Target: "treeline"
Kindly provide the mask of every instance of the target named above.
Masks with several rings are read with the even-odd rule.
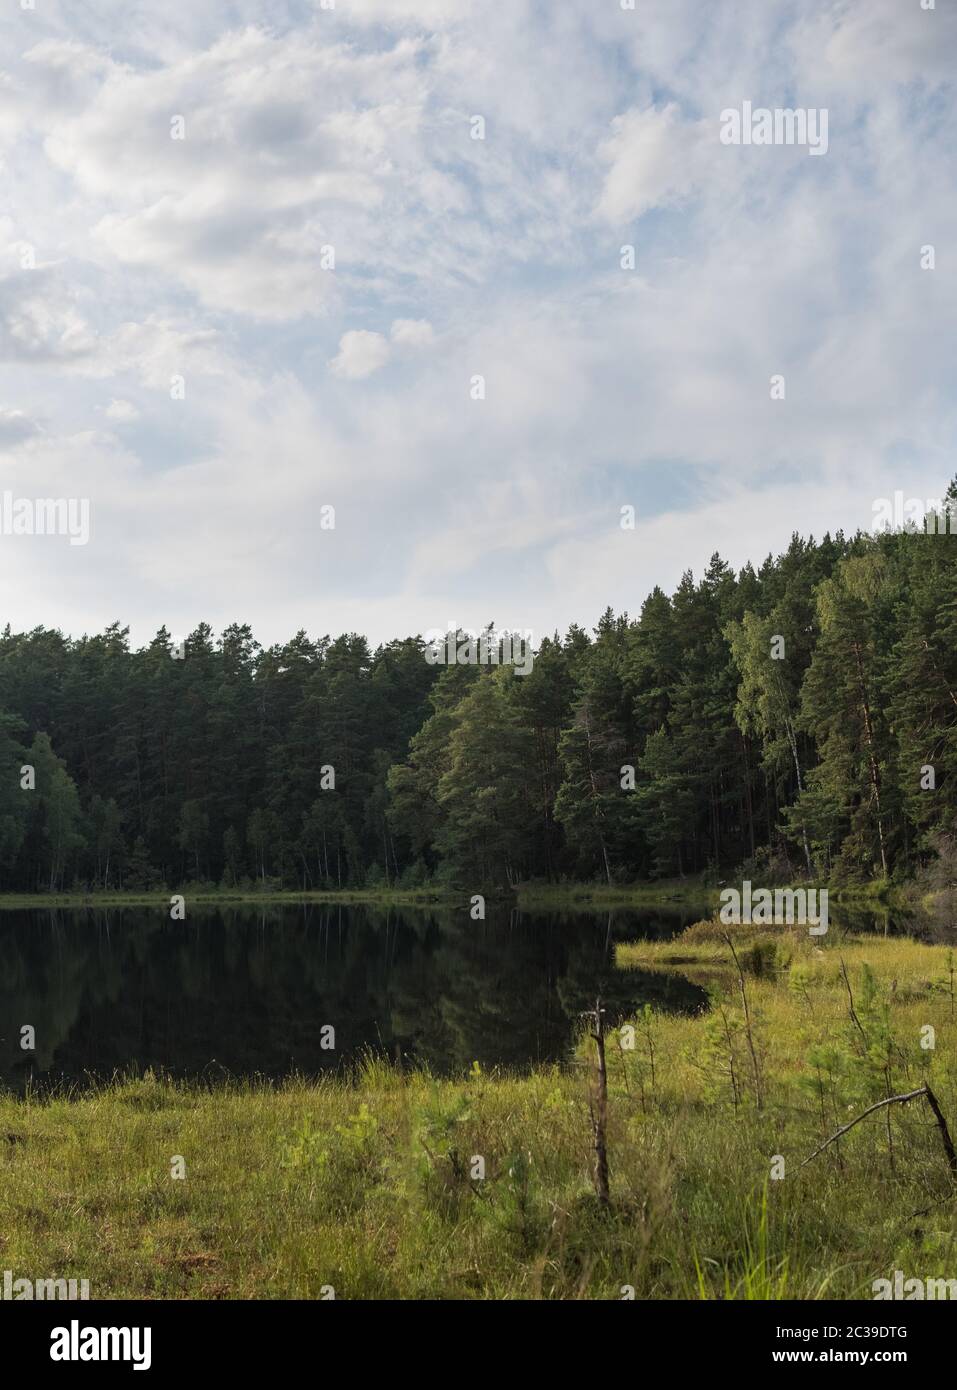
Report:
[[[0,794],[0,885],[3,889],[146,888],[196,882],[312,889],[436,881],[475,887],[503,886],[531,879],[617,881],[688,874],[825,875],[834,880],[907,873],[928,859],[957,819],[957,535],[901,533],[846,538],[840,533],[815,541],[794,537],[786,553],[736,574],[716,554],[698,582],[688,572],[670,597],[656,587],[635,618],[606,611],[592,636],[576,626],[542,641],[527,676],[502,666],[431,665],[420,637],[394,641],[374,651],[356,634],[261,648],[247,626],[233,625],[217,638],[201,624],[178,652],[165,628],[144,649],[130,650],[126,628],[74,640],[48,628],[0,637],[0,763],[8,769]]]

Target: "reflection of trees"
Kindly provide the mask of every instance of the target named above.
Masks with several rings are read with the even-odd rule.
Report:
[[[634,926],[600,916],[492,912],[487,922],[473,922],[466,913],[311,906],[194,911],[185,922],[170,922],[163,913],[132,910],[4,913],[0,918],[0,1081],[17,1086],[30,1072],[70,1077],[147,1065],[196,1076],[214,1063],[234,1074],[280,1075],[296,1067],[309,1075],[336,1066],[365,1047],[425,1063],[438,1071],[459,1071],[477,1059],[484,1066],[519,1067],[563,1057],[577,1029],[579,1013],[601,992],[612,1012],[651,999],[666,1009],[696,1007],[701,994],[682,979],[614,971],[608,942]],[[37,1054],[19,1050],[19,1028],[26,1022],[37,1028]],[[322,1050],[320,1029],[331,1022],[336,1028],[336,1051]]]
[[[492,917],[484,924],[455,918],[444,927],[439,955],[442,971],[439,994],[442,1017],[448,1039],[447,1051],[438,1053],[439,1038],[421,1039],[424,1055],[445,1070],[466,1068],[473,1059],[487,1066],[522,1067],[530,1063],[561,1060],[578,1032],[581,1012],[601,993],[611,1012],[628,1010],[648,997],[649,976],[614,969],[605,917],[590,914],[558,915],[510,913]],[[694,1007],[705,997],[684,979],[663,1007]]]

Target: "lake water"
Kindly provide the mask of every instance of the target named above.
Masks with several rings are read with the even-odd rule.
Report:
[[[79,1081],[150,1067],[184,1077],[281,1077],[295,1071],[311,1076],[341,1067],[369,1051],[410,1065],[427,1064],[436,1074],[461,1074],[476,1060],[483,1066],[517,1069],[568,1058],[584,1011],[601,993],[611,1021],[647,1001],[659,1009],[690,1011],[706,1006],[704,991],[681,976],[614,970],[613,944],[640,938],[668,938],[705,913],[699,908],[556,913],[491,910],[486,922],[472,922],[467,912],[334,906],[327,904],[193,910],[185,922],[171,922],[164,911],[141,908],[0,911],[0,1085],[20,1091],[28,1084]],[[19,1046],[24,1025],[35,1029],[35,1052]],[[888,929],[870,919],[855,928]]]

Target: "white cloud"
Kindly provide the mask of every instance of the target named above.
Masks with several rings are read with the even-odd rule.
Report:
[[[9,449],[35,436],[39,431],[39,425],[21,410],[0,408],[0,448]]]
[[[114,374],[122,370],[134,370],[144,385],[159,390],[168,390],[172,376],[212,376],[223,375],[230,369],[219,333],[212,327],[198,327],[188,322],[181,322],[152,313],[139,322],[124,322],[101,345],[103,370]]]
[[[380,333],[363,330],[351,330],[343,335],[340,341],[338,354],[330,363],[331,370],[337,375],[347,380],[359,380],[369,376],[385,365],[391,356],[391,350],[388,341]]]
[[[360,21],[388,25],[405,24],[427,28],[442,28],[456,23],[460,24],[474,18],[473,0],[350,0],[350,13]],[[525,0],[513,0],[516,5],[523,5]]]
[[[105,409],[105,413],[108,418],[119,423],[131,423],[139,419],[140,412],[132,403],[126,400],[113,398]]]
[[[393,342],[401,346],[422,347],[430,345],[434,339],[432,324],[425,320],[397,319],[393,323],[391,329],[391,337]]]
[[[599,158],[609,166],[598,207],[599,216],[616,223],[641,216],[652,208],[677,204],[690,194],[708,159],[715,156],[716,130],[708,131],[705,123],[684,121],[675,102],[661,108],[633,109],[614,119],[610,138],[598,148]]]
[[[39,266],[0,277],[0,360],[19,362],[67,361],[88,356],[95,348],[95,336],[80,309],[80,296],[63,275]]]
[[[424,273],[430,260],[423,222],[426,204],[463,214],[468,201],[464,191],[440,166],[435,129],[425,130],[428,78],[412,39],[372,54],[324,42],[320,27],[282,37],[254,28],[223,35],[208,50],[144,72],[114,63],[84,109],[49,119],[45,153],[103,213],[90,229],[94,244],[129,265],[159,270],[211,307],[275,321],[323,311],[336,302],[340,282],[375,260],[381,271],[382,218],[394,221],[400,234],[396,253],[413,272]]]
[[[870,98],[877,83],[916,83],[933,85],[953,80],[954,56],[957,51],[957,9],[941,0],[933,10],[924,9],[918,0],[912,5],[902,5],[896,0],[873,0],[848,6],[832,0],[805,13],[795,30],[794,48],[803,71],[840,89],[853,85]]]

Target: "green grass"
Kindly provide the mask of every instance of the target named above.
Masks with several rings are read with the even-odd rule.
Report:
[[[240,904],[327,903],[383,905],[470,905],[471,892],[438,885],[408,889],[385,887],[308,892],[194,887],[188,884],[174,889],[165,888],[146,891],[105,891],[42,893],[0,893],[0,909],[148,906],[167,908],[173,893],[182,893],[190,904]],[[606,908],[627,906],[690,905],[705,912],[717,903],[717,890],[703,887],[699,881],[684,882],[676,881],[609,887],[598,884],[520,885],[514,893],[485,893],[489,902],[504,901],[529,909]]]
[[[303,903],[381,904],[386,905],[469,904],[471,891],[437,884],[405,889],[386,886],[363,889],[339,889],[326,891],[266,890],[250,886],[234,889],[186,884],[176,888],[125,891],[107,890],[23,893],[0,893],[0,908],[65,907],[168,906],[172,893],[183,893],[191,903],[222,904]],[[610,886],[598,882],[558,883],[533,882],[518,885],[514,892],[503,890],[486,894],[490,901],[511,901],[524,908],[555,910],[585,908],[598,910],[617,907],[689,907],[706,912],[718,907],[720,889],[697,877],[655,880]],[[904,908],[909,905],[896,888],[883,881],[830,889],[831,901],[863,909]]]
[[[628,1286],[641,1298],[870,1298],[872,1281],[900,1269],[920,1277],[957,1276],[957,1201],[937,1131],[922,1100],[873,1115],[803,1169],[799,1166],[820,1142],[890,1086],[903,1091],[929,1079],[957,1135],[957,1025],[947,949],[898,938],[828,939],[822,947],[799,934],[737,931],[764,1104],[758,1110],[736,971],[714,926],[699,925],[674,942],[619,946],[621,968],[680,969],[718,991],[719,1007],[695,1016],[655,1014],[637,1020],[636,1047],[618,1030],[608,1036],[611,1208],[601,1209],[592,1189],[589,1100],[595,1045],[583,1038],[576,1066],[519,1076],[474,1074],[446,1081],[373,1062],[338,1080],[200,1088],[146,1076],[67,1096],[0,1097],[0,1265],[20,1277],[88,1277],[93,1297],[317,1297],[330,1285],[340,1299],[620,1298]],[[867,1054],[849,1017],[842,958],[869,1043]],[[936,1050],[920,1048],[921,1028],[936,1028]],[[177,1154],[187,1163],[184,1181],[170,1176]],[[473,1156],[484,1158],[485,1179],[471,1178]],[[783,1180],[770,1177],[776,1154],[786,1161]],[[724,1051],[723,1018],[732,1030],[731,1053]],[[737,1104],[732,1096],[728,1059],[736,1067]]]
[[[179,887],[149,890],[68,892],[0,893],[0,908],[157,906],[166,908],[173,893],[182,893],[190,903],[225,904],[339,903],[344,904],[423,905],[434,903],[469,906],[472,892],[441,885],[430,885],[414,888],[383,887],[321,891],[295,891],[195,886],[186,884]],[[608,888],[599,884],[521,885],[513,892],[485,890],[488,902],[512,902],[521,907],[560,910],[564,908],[689,904],[704,911],[717,902],[717,891],[704,888],[696,881],[683,884],[677,881]]]
[[[597,908],[623,906],[691,906],[704,911],[717,906],[719,890],[698,879],[673,879],[609,886],[597,882],[548,884],[538,883],[520,885],[517,891],[518,905],[560,909],[568,906]]]
[[[123,892],[105,891],[49,893],[0,893],[0,910],[7,909],[145,906],[168,908],[173,893],[184,894],[189,904],[274,904],[321,903],[405,905],[425,905],[435,902],[447,903],[462,900],[462,895],[438,888],[399,889],[385,888],[306,892],[284,891],[231,890],[226,888],[194,889],[187,885],[180,888]]]

